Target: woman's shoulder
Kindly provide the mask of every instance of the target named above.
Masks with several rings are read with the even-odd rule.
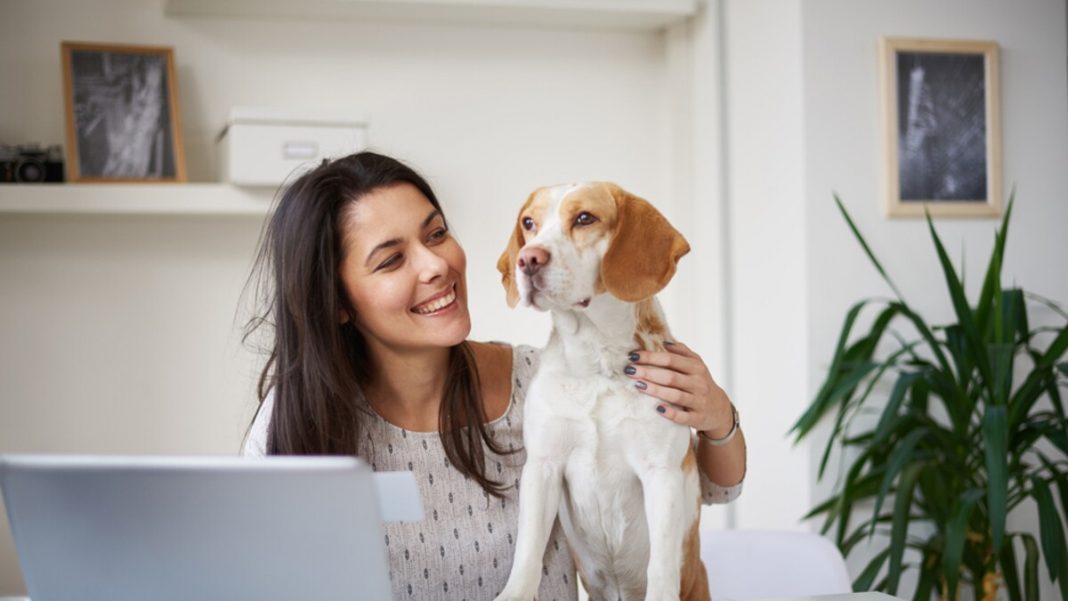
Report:
[[[477,341],[469,341],[476,358],[480,372],[492,371],[497,378],[512,376],[521,378],[524,382],[529,379],[537,367],[541,351],[539,348],[527,345],[512,345],[506,342],[494,341],[483,342]]]
[[[516,345],[513,351],[513,371],[514,377],[525,385],[533,376],[536,371],[540,361],[541,349],[539,348],[527,345]]]
[[[538,368],[541,349],[527,345],[512,345],[499,342],[489,342],[487,343],[473,343],[484,347],[493,347],[492,352],[503,353],[499,356],[507,359],[497,365],[493,375],[488,379],[494,383],[486,389],[495,390],[494,401],[486,402],[487,414],[491,419],[505,414],[509,409],[513,400],[520,405],[524,402],[528,385]],[[480,374],[484,382],[489,382],[480,364]]]
[[[241,454],[245,456],[263,456],[267,454],[266,449],[268,434],[268,428],[273,414],[274,398],[274,390],[272,387],[261,402],[244,441]]]
[[[505,413],[510,405],[510,386],[513,350],[511,346],[494,343],[467,341],[475,360],[482,394],[485,415],[492,421]]]

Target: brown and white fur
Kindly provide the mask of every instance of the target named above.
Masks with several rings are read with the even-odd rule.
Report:
[[[534,192],[522,207],[511,238],[498,263],[511,307],[519,301],[552,314],[553,330],[526,396],[524,436],[527,458],[520,481],[519,516],[515,556],[509,579],[497,601],[532,600],[542,577],[542,559],[554,520],[558,513],[577,567],[591,599],[596,601],[637,600],[708,600],[707,575],[699,557],[698,531],[700,486],[690,429],[662,418],[655,410],[656,400],[639,392],[623,370],[633,349],[660,350],[671,338],[655,295],[672,279],[678,259],[690,250],[686,241],[651,204],[609,183],[600,182],[542,188]]]

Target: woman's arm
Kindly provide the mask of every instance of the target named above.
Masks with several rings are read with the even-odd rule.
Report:
[[[727,436],[734,425],[734,414],[729,397],[715,381],[700,356],[681,343],[667,343],[666,352],[636,351],[637,359],[630,362],[634,372],[629,374],[638,389],[662,402],[655,407],[666,419],[695,428],[700,433],[697,458],[701,471],[714,483],[721,487],[733,487],[744,479],[746,469],[746,449],[744,436],[739,428],[727,443],[716,446],[705,438],[721,439]]]
[[[711,481],[722,487],[730,487],[739,484],[744,480],[746,469],[746,450],[744,436],[739,427],[734,437],[727,444],[720,446],[715,446],[709,443],[703,436],[699,436],[698,453],[697,457],[700,468]],[[710,435],[714,438],[720,437]]]

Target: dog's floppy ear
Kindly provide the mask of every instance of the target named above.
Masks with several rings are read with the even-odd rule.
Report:
[[[518,254],[521,248],[520,240],[523,235],[517,224],[504,251],[500,256],[497,263],[497,268],[501,274],[501,281],[506,291],[506,299],[509,306],[514,308],[518,301],[518,290],[514,274]]]
[[[614,184],[608,184],[608,189],[616,201],[617,215],[613,238],[602,260],[601,275],[605,287],[613,296],[628,302],[634,302],[651,297],[664,288],[675,273],[678,260],[690,251],[689,245],[682,235],[648,202],[623,190]]]
[[[534,197],[536,190],[523,205],[516,217],[512,234],[497,263],[497,268],[501,275],[501,281],[506,291],[506,299],[509,306],[513,308],[517,305],[519,295],[514,273],[519,252],[524,244],[524,236],[519,222],[522,215]]]

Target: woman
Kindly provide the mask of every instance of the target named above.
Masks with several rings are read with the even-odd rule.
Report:
[[[412,470],[419,484],[426,520],[416,523],[385,524],[394,599],[493,599],[506,583],[513,555],[518,507],[515,491],[522,465],[522,407],[526,386],[538,366],[536,349],[466,341],[471,327],[467,304],[465,253],[450,232],[438,201],[427,183],[411,169],[390,157],[364,152],[325,163],[296,180],[283,195],[267,229],[258,260],[270,289],[266,314],[253,322],[253,328],[268,323],[273,327],[273,348],[260,380],[261,405],[245,444],[245,454],[357,454],[377,470]],[[696,354],[677,343],[669,353],[639,352],[630,377],[647,384],[644,392],[664,402],[650,403],[650,410],[716,438],[724,438],[734,425],[730,402]],[[745,466],[744,439],[739,435],[719,447],[701,441],[698,454],[705,502],[729,502],[739,493]],[[575,570],[557,525],[547,547],[539,599],[577,599]]]

